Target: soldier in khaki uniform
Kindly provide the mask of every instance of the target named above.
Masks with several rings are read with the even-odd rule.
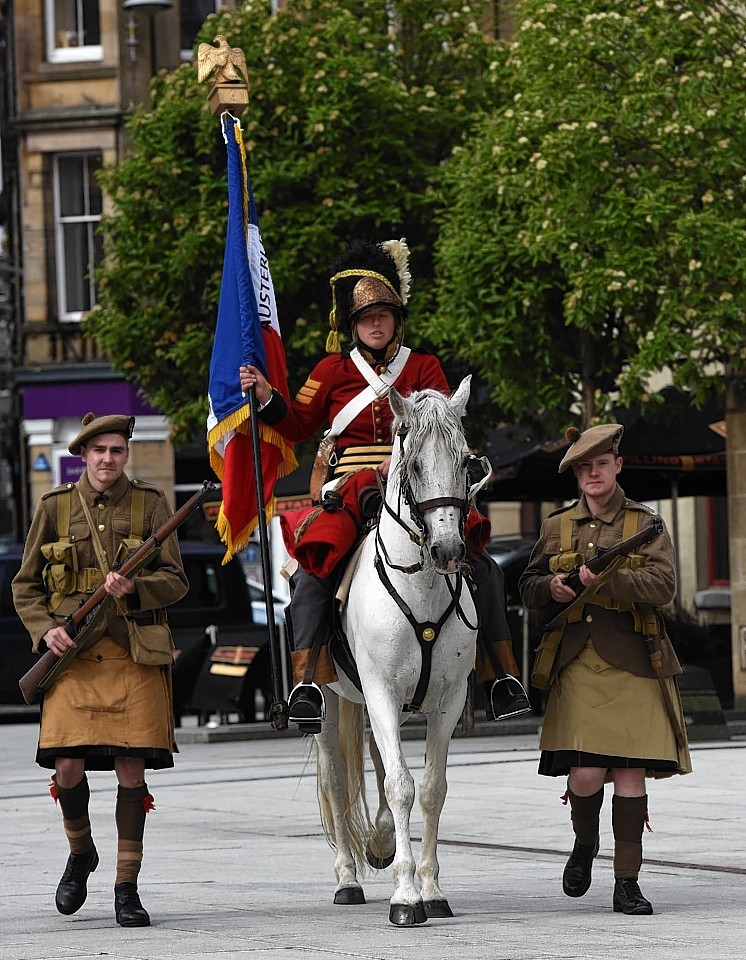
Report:
[[[665,777],[692,771],[676,678],[682,671],[657,609],[673,600],[676,586],[672,543],[665,529],[636,553],[616,563],[621,563],[558,628],[562,631],[541,738],[540,774],[567,777],[575,844],[563,874],[563,890],[569,897],[582,897],[590,887],[592,862],[599,849],[599,818],[606,782],[613,782],[612,825],[615,840],[613,911],[636,915],[651,914],[654,909],[638,888],[638,875],[642,860],[642,835],[647,819],[646,777]],[[619,423],[566,433],[572,443],[558,469],[572,467],[582,494],[579,500],[551,514],[545,521],[519,586],[525,606],[540,611],[552,602],[569,604],[577,595],[565,582],[568,571],[577,565],[584,592],[598,579],[585,565],[596,553],[636,534],[655,516],[647,506],[627,499],[617,481],[623,458],[618,453],[623,428]],[[652,666],[648,638],[658,652],[658,671]]]
[[[73,644],[62,623],[103,581],[112,600],[105,615],[93,629],[94,644],[79,652],[43,697],[37,764],[55,770],[49,790],[60,805],[71,854],[56,893],[56,906],[62,914],[74,914],[86,900],[88,878],[100,862],[91,834],[87,770],[115,770],[118,782],[116,813],[118,844],[115,890],[115,917],[121,926],[146,926],[151,922],[138,897],[137,882],[142,856],[145,815],[154,805],[144,778],[144,770],[173,767],[174,740],[171,689],[171,641],[167,628],[157,635],[165,637],[164,650],[147,656],[134,651],[138,659],[160,660],[161,666],[134,661],[131,637],[140,634],[133,624],[166,624],[163,608],[185,596],[188,588],[176,537],[169,537],[155,560],[130,581],[109,568],[170,519],[171,512],[162,490],[141,481],[128,479],[125,473],[134,418],[118,415],[99,417],[87,413],[80,432],[68,449],[82,458],[86,468],[77,483],[64,485],[42,495],[26,541],[22,566],[12,584],[16,609],[31,635],[34,651],[51,650],[60,657]]]

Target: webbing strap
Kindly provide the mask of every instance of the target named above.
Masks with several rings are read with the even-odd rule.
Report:
[[[139,487],[133,487],[131,501],[131,517],[130,538],[135,538],[143,540],[144,528],[145,502],[145,491]]]
[[[624,528],[623,526],[622,540],[628,539],[636,533],[638,528],[639,515],[637,511],[627,510],[625,513]]]
[[[57,524],[58,538],[61,540],[69,540],[69,533],[71,509],[71,489],[67,490],[56,497],[57,513]]]
[[[560,522],[560,530],[561,552],[564,553],[572,551],[573,547],[572,539],[573,511],[569,509],[561,515]],[[637,531],[639,523],[639,514],[635,511],[626,509],[622,537],[623,541],[634,535]]]
[[[572,551],[572,531],[573,519],[572,515],[573,509],[568,509],[561,515],[560,524],[561,552],[566,553]]]
[[[594,604],[616,612],[633,612],[636,608],[634,601],[618,600],[611,596],[597,596],[589,597],[585,602],[589,604]]]

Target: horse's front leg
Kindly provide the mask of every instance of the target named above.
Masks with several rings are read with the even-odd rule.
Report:
[[[440,711],[427,713],[426,761],[420,788],[420,804],[423,816],[423,833],[420,860],[417,872],[421,887],[422,898],[428,917],[452,917],[453,913],[438,884],[439,874],[439,865],[437,857],[437,847],[439,823],[447,792],[446,763],[451,738],[463,707],[466,693],[465,684],[451,699],[445,710],[441,703]]]
[[[394,892],[390,900],[390,922],[400,926],[409,926],[427,921],[427,917],[415,879],[415,863],[410,836],[410,818],[415,796],[414,780],[407,767],[402,750],[399,732],[400,708],[386,687],[371,689],[367,687],[365,693],[372,730],[384,766],[384,792],[393,817],[396,842],[393,864]]]
[[[351,847],[345,816],[347,793],[347,772],[345,762],[341,754],[339,742],[339,697],[329,689],[325,687],[326,718],[322,726],[322,732],[315,737],[317,746],[317,775],[319,790],[319,802],[323,828],[327,839],[335,852],[335,873],[337,882],[334,894],[334,903],[347,905],[365,903],[363,888],[357,880],[355,862]]]
[[[369,750],[375,773],[378,798],[378,807],[375,819],[375,831],[369,840],[366,852],[366,858],[371,866],[377,869],[384,869],[393,863],[396,846],[394,819],[386,798],[384,785],[385,773],[383,762],[372,732],[369,739]]]

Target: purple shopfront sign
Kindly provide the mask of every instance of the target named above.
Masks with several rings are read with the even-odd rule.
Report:
[[[56,481],[58,485],[71,482],[75,483],[81,475],[84,469],[84,464],[80,457],[75,457],[71,456],[60,456],[57,463],[59,475]]]
[[[97,416],[112,414],[136,415],[151,415],[159,413],[139,397],[136,385],[120,381],[23,385],[23,415],[25,419],[61,418],[72,417],[80,420],[89,410]]]

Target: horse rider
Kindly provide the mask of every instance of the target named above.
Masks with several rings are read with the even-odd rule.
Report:
[[[682,671],[658,610],[673,600],[675,589],[674,550],[664,527],[637,552],[616,559],[602,573],[594,574],[585,564],[599,552],[635,535],[657,518],[648,506],[628,499],[616,480],[623,463],[618,451],[624,427],[608,423],[580,432],[572,427],[566,435],[571,444],[559,466],[560,473],[571,466],[581,491],[580,499],[552,513],[542,524],[540,535],[518,586],[526,607],[539,611],[550,603],[571,605],[550,620],[547,643],[556,627],[559,645],[553,667],[545,672],[554,676],[542,729],[539,774],[566,777],[575,844],[563,874],[563,892],[570,897],[582,897],[590,887],[592,863],[599,849],[599,821],[606,781],[613,783],[612,828],[614,839],[614,911],[630,915],[650,915],[654,909],[639,889],[638,876],[642,861],[642,838],[648,815],[646,777],[661,778],[692,771],[676,678]],[[569,572],[577,567],[583,590],[578,595],[565,581]]]
[[[15,607],[32,639],[34,651],[50,650],[59,657],[78,645],[66,632],[65,621],[102,583],[111,600],[101,620],[92,627],[91,645],[82,646],[43,698],[36,763],[54,771],[49,791],[59,804],[71,853],[56,892],[56,908],[65,915],[76,913],[86,900],[88,879],[100,861],[91,833],[87,771],[114,770],[118,784],[114,813],[118,840],[114,899],[116,922],[123,927],[150,925],[150,918],[139,898],[137,884],[142,860],[145,816],[154,806],[143,771],[172,767],[175,750],[171,685],[172,643],[163,608],[180,600],[189,591],[176,536],[165,539],[157,556],[131,580],[112,569],[172,517],[166,497],[158,487],[125,475],[135,418],[125,415],[98,416],[88,413],[68,450],[83,460],[84,470],[76,484],[67,483],[44,494],[35,510],[19,571],[12,584]],[[142,650],[144,635],[152,645],[157,640],[158,649]]]
[[[264,422],[272,425],[290,442],[306,441],[326,425],[330,425],[316,457],[322,473],[330,466],[333,478],[351,474],[364,468],[375,468],[384,479],[390,463],[392,413],[386,396],[392,384],[400,394],[430,388],[451,395],[440,361],[426,351],[408,348],[402,343],[410,282],[407,245],[403,240],[378,243],[355,242],[330,267],[332,304],[326,356],[315,367],[289,407],[255,366],[240,367],[241,387],[246,393],[253,384]],[[289,700],[289,718],[307,732],[318,732],[324,711],[320,684],[330,684],[338,678],[329,652],[331,602],[335,577],[316,577],[299,566],[291,581],[291,601],[286,613],[295,685]],[[485,551],[472,550],[470,559],[480,621],[477,678],[484,681],[498,677],[507,682],[492,683],[494,716],[498,718],[530,709],[524,690],[520,685],[505,614],[505,595],[502,571]],[[312,495],[319,496],[317,483],[312,479]]]

